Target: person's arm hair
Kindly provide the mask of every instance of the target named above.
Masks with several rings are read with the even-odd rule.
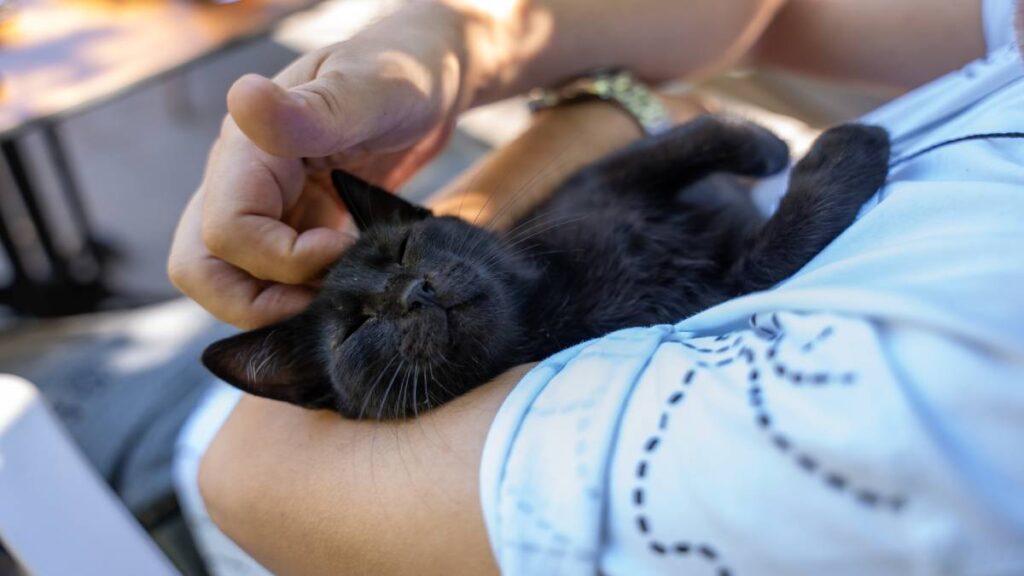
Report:
[[[750,60],[755,66],[786,69],[832,80],[904,90],[918,86],[984,55],[986,51],[980,0],[789,0],[751,51]]]

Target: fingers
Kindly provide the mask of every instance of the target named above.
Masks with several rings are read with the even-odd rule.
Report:
[[[301,198],[307,179],[300,161],[274,158],[257,149],[241,135],[233,135],[229,129],[213,154],[203,188],[206,192],[203,199],[200,236],[210,254],[262,280],[291,284],[301,284],[316,278],[356,240],[351,234],[327,225],[300,232],[283,221]],[[344,212],[337,206],[335,227],[341,227]]]
[[[377,146],[389,144],[381,141],[382,136],[393,144],[401,141],[416,128],[424,126],[423,122],[409,122],[410,112],[421,107],[427,97],[407,80],[377,76],[347,75],[339,71],[320,70],[314,80],[286,89],[276,82],[258,75],[245,75],[233,85],[228,94],[228,108],[239,127],[255,144],[268,153],[285,158],[322,157],[341,153],[352,147],[372,142]]]
[[[225,221],[230,220],[231,230],[225,232],[217,217],[208,217],[203,228],[202,237],[211,254],[245,270],[256,278],[268,281],[299,284],[314,280],[352,245],[354,238],[338,231],[325,228],[319,228],[299,233],[276,219],[255,215],[228,215],[221,218]]]
[[[294,315],[306,307],[315,295],[306,287],[271,283],[258,280],[241,270],[211,255],[206,249],[201,237],[201,212],[203,201],[202,195],[197,193],[189,203],[176,230],[168,263],[168,275],[174,285],[186,295],[193,299],[215,316],[224,321],[246,329],[266,325]]]
[[[219,259],[209,257],[192,261],[186,274],[178,277],[176,284],[181,291],[201,305],[217,318],[244,329],[251,329],[268,325],[295,315],[307,307],[315,295],[314,290],[301,286],[262,282]]]

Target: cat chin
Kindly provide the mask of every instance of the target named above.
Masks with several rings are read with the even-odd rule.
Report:
[[[410,358],[402,358],[381,369],[363,372],[365,376],[356,387],[349,380],[342,389],[338,389],[330,408],[348,419],[397,420],[412,418],[447,402],[474,387],[481,376],[469,372],[465,367],[434,358],[418,362]]]
[[[486,295],[476,295],[450,307],[425,308],[408,317],[360,333],[350,339],[335,358],[331,370],[335,398],[331,408],[348,418],[382,420],[411,418],[468,391],[493,376],[494,356],[490,347],[503,348],[504,334],[495,334],[498,327],[494,317],[493,300]]]

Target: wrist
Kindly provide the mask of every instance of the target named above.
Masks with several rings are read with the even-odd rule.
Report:
[[[633,118],[630,113],[614,102],[599,100],[595,100],[564,105],[535,113],[533,125],[552,125],[554,129],[571,133],[594,135],[594,141],[584,142],[580,146],[592,146],[603,151],[620,147],[645,136],[644,132]],[[655,91],[653,95],[664,108],[669,117],[670,122],[674,125],[688,121],[698,115],[710,112],[707,103],[691,95],[669,95]]]
[[[485,14],[473,10],[460,0],[420,0],[406,3],[387,16],[364,28],[352,38],[328,48],[348,54],[349,67],[367,66],[373,74],[406,78],[428,97],[446,100],[445,111],[453,119],[476,104],[480,87],[488,82],[495,68],[483,56],[494,52],[490,44],[497,24]]]
[[[442,61],[458,72],[455,79],[458,92],[455,115],[485,101],[483,94],[496,78],[503,58],[498,39],[504,35],[501,19],[480,0],[423,0],[408,3],[389,17],[364,32],[369,36],[379,36],[385,46],[395,46],[397,37],[399,44],[409,44],[409,55],[416,56],[423,50],[441,54]],[[442,77],[434,80],[446,84],[448,79]]]
[[[513,6],[508,2],[497,3],[492,0],[427,0],[426,4],[440,16],[448,21],[447,34],[463,71],[463,87],[467,109],[517,95],[520,91],[512,89],[506,79],[517,74],[518,48],[522,44],[519,31],[523,17],[529,6],[529,2],[519,2]]]

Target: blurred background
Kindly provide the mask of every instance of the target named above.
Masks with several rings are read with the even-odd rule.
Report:
[[[249,71],[271,76],[301,52],[342,40],[398,5],[398,0],[248,0],[212,2],[177,0],[0,0],[0,374],[15,374],[31,382],[45,413],[54,415],[63,439],[83,456],[84,469],[104,490],[111,489],[147,538],[184,574],[245,574],[251,567],[233,565],[208,548],[198,553],[193,535],[204,528],[186,523],[175,481],[175,463],[187,458],[180,436],[213,384],[196,359],[205,344],[232,331],[177,294],[165,275],[166,258],[176,220],[201,178],[206,155],[226,111],[224,94],[235,79]],[[25,410],[15,410],[20,384],[0,378],[0,575],[23,573],[41,553],[62,554],[62,535],[36,527],[29,521],[55,512],[55,493],[71,494],[87,480],[70,476],[55,487],[32,480],[49,473],[53,453],[37,432],[29,434]],[[701,88],[732,107],[767,121],[800,149],[817,127],[868,109],[876,99],[817,85],[809,91],[807,79],[736,74]],[[470,113],[461,123],[449,148],[402,192],[420,200],[492,148],[514,137],[528,119],[522,102],[513,100]],[[74,537],[77,505],[59,514]]]

